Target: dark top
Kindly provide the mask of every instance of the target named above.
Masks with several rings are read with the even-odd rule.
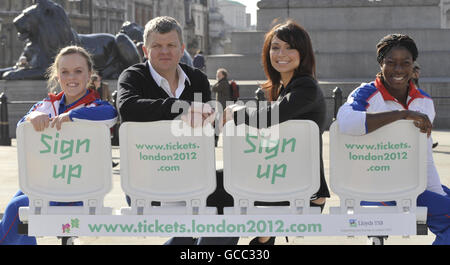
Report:
[[[280,93],[276,101],[264,108],[260,108],[259,111],[255,109],[244,109],[240,111],[246,111],[245,116],[245,123],[248,125],[250,120],[257,120],[257,126],[264,127],[259,125],[259,115],[264,112],[267,112],[267,126],[273,125],[277,121],[271,121],[271,112],[275,110],[279,111],[279,123],[289,120],[309,120],[313,121],[318,125],[320,133],[320,187],[318,191],[313,197],[312,199],[320,197],[330,197],[329,192],[325,178],[322,154],[322,135],[325,129],[324,127],[326,116],[326,103],[322,92],[316,80],[309,76],[296,76],[298,77],[293,77],[286,87],[282,86]],[[235,111],[234,115],[236,124],[238,114]]]
[[[203,55],[199,54],[198,54],[194,56],[193,62],[193,66],[199,69],[203,69],[205,66],[205,60]]]
[[[231,88],[229,82],[227,78],[222,78],[222,79],[218,81],[215,85],[213,85],[211,89],[216,95],[216,100],[222,105],[222,109],[225,109],[226,105],[226,101],[232,101],[231,92]]]
[[[131,66],[123,71],[118,80],[118,84],[117,105],[122,122],[132,121],[141,122],[149,121],[170,120],[174,119],[183,112],[183,107],[195,100],[205,103],[211,100],[211,94],[209,82],[205,74],[199,70],[180,63],[181,68],[185,72],[189,79],[191,84],[186,80],[184,90],[178,99],[170,97],[162,88],[158,86],[151,75],[148,63],[141,63]],[[172,109],[174,104],[174,111]]]

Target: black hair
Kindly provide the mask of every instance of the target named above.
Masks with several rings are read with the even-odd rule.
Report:
[[[307,31],[301,26],[292,20],[289,20],[284,23],[276,25],[267,33],[266,33],[262,51],[262,62],[266,77],[268,78],[268,81],[263,84],[262,88],[268,91],[268,101],[276,100],[278,96],[278,88],[280,84],[281,76],[279,72],[271,65],[270,56],[271,43],[274,36],[287,43],[299,52],[300,58],[299,66],[294,71],[294,77],[302,75],[307,75],[315,79],[316,75],[315,71],[316,67],[315,58],[310,37]]]
[[[403,47],[407,49],[411,54],[413,58],[413,61],[416,61],[418,54],[418,50],[414,40],[407,35],[401,34],[391,34],[382,38],[376,46],[377,48],[377,60],[379,64],[382,64],[382,61],[392,48],[397,47]]]

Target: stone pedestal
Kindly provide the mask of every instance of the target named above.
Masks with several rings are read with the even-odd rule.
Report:
[[[376,57],[376,45],[382,37],[392,33],[402,33],[411,36],[415,41],[419,50],[418,62],[421,66],[421,86],[434,98],[437,115],[434,124],[434,128],[450,128],[450,74],[450,31],[447,27],[447,14],[450,14],[450,0],[338,0],[262,0],[258,2],[257,32],[233,32],[232,37],[232,54],[208,56],[207,61],[207,73],[210,78],[214,78],[216,69],[222,67],[229,69],[231,78],[238,80],[261,80],[245,88],[256,89],[258,82],[262,83],[265,78],[261,63],[261,52],[265,33],[275,24],[283,22],[289,17],[305,27],[310,34],[316,58],[316,72],[320,85],[329,100],[332,91],[337,85],[343,89],[345,96],[362,82],[372,81],[380,70]],[[331,123],[333,107],[328,99],[328,124]],[[245,93],[250,95],[252,91]]]
[[[368,30],[317,30],[309,31],[316,57],[316,63],[317,77],[322,80],[335,79],[364,78],[372,78],[380,70],[376,58],[376,45],[383,36],[392,33],[397,32],[409,35],[415,40],[419,50],[418,62],[421,66],[421,77],[446,77],[450,75],[450,29],[398,29],[394,31],[389,29],[372,29]],[[265,31],[258,31],[254,32],[232,32],[232,54],[213,55],[207,57],[207,76],[214,79],[217,68],[222,67],[228,68],[233,79],[242,80],[260,80],[265,78],[261,63],[261,54]]]
[[[260,0],[258,4],[257,30],[261,30],[266,31],[272,27],[274,20],[278,19],[291,18],[303,25],[308,30],[329,30],[344,29],[349,30],[372,29],[380,29],[439,28],[446,23],[443,12],[441,12],[441,0],[383,0],[379,1],[359,0],[341,0],[337,1],[331,0]]]
[[[260,0],[259,3],[257,32],[232,32],[232,54],[209,56],[207,62],[207,73],[209,78],[214,78],[216,69],[220,67],[229,68],[234,79],[245,80],[265,79],[261,64],[261,52],[265,33],[272,27],[274,18],[281,22],[290,17],[306,28],[311,37],[316,57],[317,75],[319,79],[333,79],[366,78],[372,77],[380,70],[376,60],[376,45],[383,36],[392,33],[401,33],[410,35],[416,42],[419,50],[418,62],[422,66],[421,77],[447,77],[450,73],[450,29],[440,29],[446,13],[445,7],[440,0],[384,0],[380,1],[348,0]]]
[[[449,106],[450,100],[450,29],[446,29],[446,16],[450,7],[450,1],[430,0],[383,0],[379,1],[349,0],[260,0],[258,4],[257,32],[232,32],[231,54],[213,55],[207,57],[207,76],[214,80],[217,68],[224,67],[229,70],[231,78],[237,80],[260,80],[258,81],[248,81],[241,94],[252,96],[258,85],[266,79],[261,63],[261,54],[265,33],[276,23],[284,22],[288,18],[292,18],[307,29],[310,35],[315,53],[317,78],[328,99],[328,124],[331,123],[333,107],[331,97],[332,90],[337,86],[344,89],[345,96],[362,82],[371,81],[380,70],[376,58],[376,45],[383,36],[393,33],[402,33],[411,36],[415,41],[419,50],[418,62],[421,66],[421,85],[435,100],[437,116],[434,124],[435,128],[450,128]]]

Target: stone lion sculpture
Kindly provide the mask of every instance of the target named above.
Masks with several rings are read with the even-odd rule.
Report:
[[[135,22],[125,21],[122,25],[120,31],[119,29],[119,33],[121,33],[125,34],[134,42],[141,57],[144,58],[144,54],[142,48],[143,44],[143,40],[144,28],[136,23]]]
[[[26,43],[23,51],[20,57],[21,62],[12,67],[0,69],[0,79],[12,80],[29,79],[27,80],[40,79],[45,79],[45,72],[52,62],[58,51],[62,48],[69,45],[78,45],[83,47],[89,51],[93,57],[95,70],[105,79],[117,79],[121,72],[127,67],[141,61],[138,51],[132,40],[125,34],[121,33],[114,35],[106,33],[90,34],[78,34],[71,27],[70,22],[64,10],[60,5],[48,0],[35,0],[31,6],[23,10],[21,14],[15,18],[13,22],[18,32],[18,38]],[[25,67],[23,61],[26,61]]]

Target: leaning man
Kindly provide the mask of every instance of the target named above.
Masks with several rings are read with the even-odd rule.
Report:
[[[205,74],[200,71],[179,62],[184,52],[185,47],[183,43],[181,27],[177,21],[169,16],[152,18],[145,26],[143,52],[148,60],[144,63],[134,65],[125,70],[120,76],[118,82],[118,88],[117,105],[122,122],[143,122],[175,119],[181,114],[182,110],[172,112],[172,106],[183,106],[183,102],[191,103],[195,100],[200,100],[205,103],[211,100],[210,84]],[[176,237],[169,240],[166,244],[188,245],[197,244],[236,244],[239,238],[212,237],[195,239],[188,237]],[[206,120],[213,114],[211,109],[203,113],[202,117]],[[201,110],[208,110],[206,106]],[[127,200],[130,205],[130,200],[128,196]]]

